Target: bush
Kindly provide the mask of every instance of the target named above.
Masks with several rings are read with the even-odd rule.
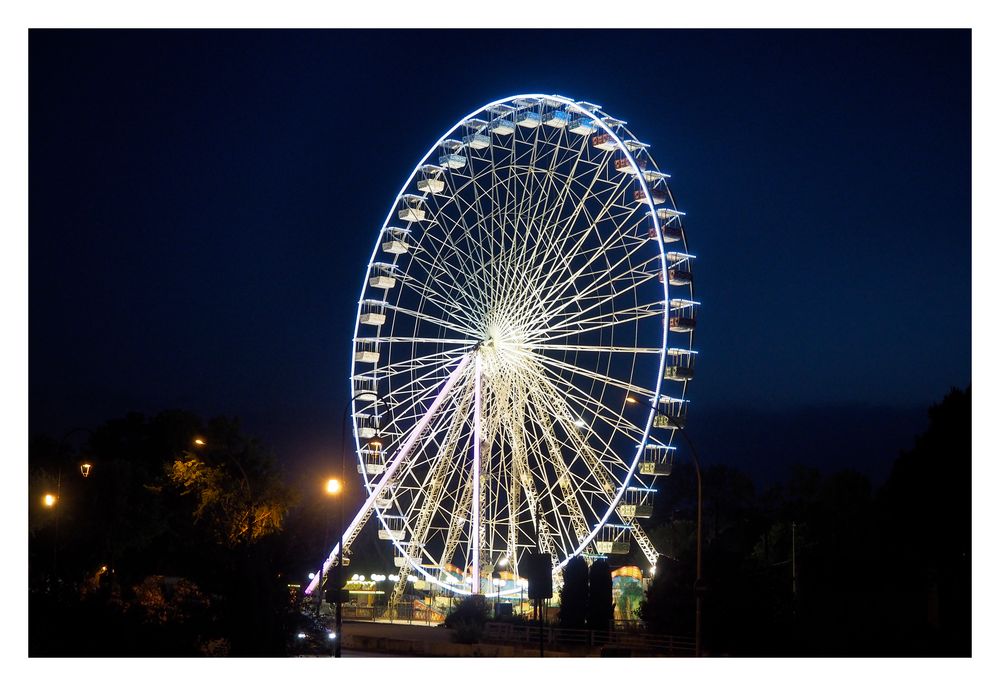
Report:
[[[459,604],[448,616],[445,621],[445,626],[452,630],[452,637],[455,642],[462,643],[478,643],[482,636],[487,621],[489,617],[484,595],[474,595],[463,599]]]

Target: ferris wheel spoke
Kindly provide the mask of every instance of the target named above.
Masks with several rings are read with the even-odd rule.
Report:
[[[423,550],[432,520],[440,508],[447,472],[451,467],[456,448],[462,439],[465,422],[473,396],[471,389],[466,389],[457,405],[456,412],[452,415],[445,439],[436,452],[436,458],[428,468],[419,492],[426,495],[421,499],[414,498],[410,515],[404,521],[415,521],[408,554],[413,559]],[[464,434],[467,445],[470,433],[465,430]]]
[[[662,353],[662,348],[656,347],[634,347],[610,345],[606,346],[594,345],[550,344],[532,344],[532,350],[553,351],[588,352],[613,353],[646,354],[658,354]]]
[[[420,311],[409,309],[397,304],[387,305],[393,312],[412,317],[420,322],[433,324],[452,332],[474,337],[477,333],[469,327],[465,326],[458,322],[442,319]]]
[[[446,311],[458,313],[479,311],[480,307],[468,287],[464,288],[456,282],[454,274],[466,271],[463,265],[452,265],[429,262],[415,252],[412,258],[412,264],[420,266],[427,275],[419,280],[411,277],[410,273],[402,280],[403,285],[417,292]],[[429,235],[427,240],[434,240]]]
[[[534,358],[540,362],[558,371],[565,371],[580,375],[595,381],[599,381],[611,386],[642,397],[650,397],[655,394],[653,390],[631,383],[619,380],[596,371],[587,369],[546,355],[535,355]]]
[[[579,432],[567,431],[566,433],[571,443],[588,464],[592,474],[600,484],[605,496],[610,499],[619,489],[625,485],[617,476],[606,460],[595,449]],[[546,380],[550,392],[541,395],[544,402],[549,404],[555,416],[561,421],[572,413],[565,400]],[[603,437],[595,432],[589,432],[603,445],[602,454],[617,460],[617,453],[606,441]]]
[[[570,273],[570,266],[578,254],[587,247],[587,242],[591,235],[596,233],[599,223],[613,217],[616,205],[613,201],[619,194],[624,192],[624,186],[628,180],[620,179],[614,186],[612,192],[608,194],[608,198],[597,213],[592,216],[584,202],[578,202],[574,222],[582,215],[586,215],[588,219],[585,226],[579,233],[574,246],[567,252],[561,250],[562,262],[567,267],[562,270],[554,270],[548,273],[540,284],[538,289],[543,293],[549,291],[552,287],[548,284],[554,284],[557,289],[562,285],[562,289],[553,293],[556,297],[573,279],[574,275]],[[608,235],[601,240],[600,246],[605,249],[615,240],[619,239],[619,223],[615,224],[616,231],[608,231]],[[584,266],[590,265],[592,258]],[[635,210],[629,210],[629,214]]]
[[[618,268],[631,264],[631,257],[639,251],[647,247],[648,240],[631,240],[629,245],[615,263],[591,274],[590,285],[577,292],[575,298],[566,298],[564,302],[548,314],[548,319],[563,310],[575,301],[589,293],[615,283],[614,273]],[[585,275],[598,259],[606,256],[615,237],[615,233],[609,233],[609,236],[602,240],[599,249],[594,249],[583,265],[570,274],[569,269],[570,262],[566,261],[567,269],[561,273],[562,281],[550,273],[547,283],[553,285],[544,292],[545,302],[556,302],[564,297],[565,293],[581,276]],[[625,235],[630,234],[629,230],[625,228]],[[547,285],[543,284],[542,288],[545,289]]]
[[[600,400],[583,392],[571,382],[558,375],[546,375],[543,369],[536,365],[530,372],[534,375],[533,382],[556,386],[555,392],[577,402],[587,411],[568,418],[575,425],[582,415],[591,413],[611,431],[621,431],[633,441],[640,441],[645,431],[622,414],[620,409],[611,408]],[[620,464],[627,467],[627,463],[621,460]],[[597,430],[596,426],[591,429]]]
[[[626,285],[620,288],[609,287],[611,292],[596,293],[591,289],[579,292],[571,298],[565,298],[562,303],[554,307],[537,321],[537,328],[542,331],[548,331],[575,324],[596,310],[600,315],[604,315],[606,306],[613,306],[617,302],[629,302],[628,298],[631,297],[631,305],[626,310],[640,307],[638,289],[648,283],[652,283],[654,278],[651,274],[629,279]],[[644,307],[654,306],[660,309],[649,314],[664,314],[663,300],[659,296],[655,302],[647,303]],[[656,289],[657,296],[663,293],[660,289]],[[569,309],[574,305],[576,310]]]
[[[583,317],[573,316],[562,321],[556,326],[543,330],[539,337],[533,339],[533,346],[577,335],[599,331],[609,328],[624,326],[649,318],[663,315],[664,311],[662,300],[621,309],[608,314],[603,313],[590,317]]]

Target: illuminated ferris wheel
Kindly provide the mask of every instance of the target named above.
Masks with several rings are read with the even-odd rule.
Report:
[[[551,552],[557,571],[574,555],[623,555],[634,540],[653,565],[657,554],[638,521],[651,515],[654,477],[669,474],[673,460],[672,433],[686,416],[685,390],[693,374],[692,338],[697,315],[686,236],[668,184],[644,143],[597,105],[553,95],[520,95],[488,104],[458,121],[434,144],[408,177],[378,233],[364,279],[356,319],[351,381],[356,455],[369,500],[344,531],[345,552],[371,515],[379,519],[379,537],[392,542],[402,585],[410,574],[458,593],[476,593],[497,569],[516,578],[525,552]],[[660,411],[629,402],[650,400]],[[323,567],[336,563],[336,547]],[[654,425],[668,430],[651,437]]]

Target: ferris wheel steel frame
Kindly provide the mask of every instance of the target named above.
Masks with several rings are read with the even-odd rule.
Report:
[[[379,403],[392,407],[387,396],[378,396],[378,366],[371,371],[375,400],[361,400],[355,395],[349,407],[354,418],[355,453],[358,459],[358,467],[368,493],[365,503],[343,533],[345,552],[351,545],[359,531],[373,512],[382,530],[399,553],[400,577],[405,580],[409,569],[417,572],[432,584],[458,594],[480,593],[483,572],[482,558],[484,535],[488,535],[494,562],[499,550],[494,546],[498,525],[496,515],[488,532],[483,521],[483,462],[484,459],[489,463],[495,450],[509,452],[510,487],[503,493],[510,516],[506,541],[507,552],[501,561],[510,559],[510,566],[517,572],[518,551],[527,547],[518,540],[523,498],[527,503],[535,534],[534,544],[539,549],[554,548],[542,500],[547,496],[553,504],[552,514],[562,546],[553,573],[558,572],[572,557],[592,548],[598,534],[609,524],[631,483],[643,483],[636,473],[645,448],[651,439],[650,435],[662,395],[671,333],[671,314],[674,301],[670,297],[671,277],[668,276],[671,265],[665,248],[664,225],[672,221],[686,252],[687,238],[680,217],[684,214],[676,211],[672,193],[664,180],[669,177],[659,171],[645,145],[639,143],[621,121],[610,117],[599,106],[577,102],[559,95],[527,94],[499,99],[471,111],[460,119],[427,150],[397,193],[374,243],[355,317],[351,385],[367,376],[358,372],[359,359],[380,361],[380,349],[411,345],[412,358],[401,360],[396,371],[385,371],[385,379],[395,375],[410,375],[409,383],[390,391],[388,395],[410,393],[405,402],[408,414],[398,413],[387,425],[377,420]],[[384,242],[391,231],[393,240],[402,236],[404,241],[411,236],[411,227],[423,228],[428,201],[443,192],[433,190],[428,182],[422,196],[412,192],[415,180],[429,168],[440,169],[445,186],[450,187],[452,167],[437,167],[427,162],[434,159],[435,153],[450,149],[452,154],[490,147],[490,165],[486,169],[492,174],[491,194],[498,187],[499,177],[493,160],[494,124],[506,114],[512,118],[504,121],[514,129],[502,135],[509,136],[511,161],[504,169],[514,169],[521,121],[514,121],[513,115],[536,111],[533,128],[543,129],[547,124],[541,120],[542,112],[564,112],[591,126],[591,130],[583,134],[578,157],[573,167],[574,174],[594,136],[600,133],[608,135],[608,148],[603,149],[613,155],[595,156],[600,159],[585,195],[575,198],[579,208],[567,224],[570,227],[577,216],[587,211],[586,201],[599,196],[590,192],[598,180],[609,182],[598,177],[611,169],[612,158],[627,161],[615,169],[629,168],[616,179],[610,198],[580,239],[580,246],[593,230],[600,243],[580,273],[598,259],[598,253],[608,264],[608,282],[593,281],[581,293],[575,278],[566,278],[564,283],[550,283],[544,276],[541,284],[533,283],[533,295],[541,303],[540,292],[557,303],[552,311],[542,313],[546,325],[574,303],[601,292],[601,288],[612,282],[613,271],[622,261],[629,267],[633,286],[612,294],[576,314],[585,314],[599,305],[598,311],[575,321],[569,318],[557,321],[557,325],[586,325],[578,330],[550,329],[548,337],[523,343],[518,334],[511,334],[512,327],[494,322],[485,324],[489,318],[482,292],[463,292],[454,278],[450,284],[451,290],[444,294],[435,291],[432,284],[405,284],[420,296],[417,308],[401,307],[402,294],[398,297],[396,305],[390,305],[386,283],[405,282],[410,272],[398,272],[398,251],[390,262],[380,260],[381,253],[389,252]],[[626,209],[624,221],[616,225],[614,219],[606,219],[614,229],[607,237],[597,235],[601,217],[614,200],[628,196],[618,185],[635,181],[640,189],[634,192],[637,201],[640,191],[645,201],[638,204],[648,211],[650,236],[655,232],[657,273],[662,284],[662,294],[657,303],[652,301],[640,305],[636,296],[636,306],[620,323],[612,311],[609,323],[602,323],[603,303],[613,303],[620,294],[638,290],[649,275],[632,269],[632,257],[640,248],[627,249],[620,263],[609,263],[611,240],[620,240],[624,246],[626,234],[622,231],[634,231],[640,225],[635,221],[638,209]],[[593,374],[585,375],[592,380],[592,389],[601,383],[601,393],[596,398],[585,393],[574,396],[567,387],[575,388],[569,380],[558,384],[560,372],[570,378],[581,372],[580,366],[545,355],[544,352],[608,353],[607,368],[610,370],[614,352],[634,356],[630,365],[634,376],[639,354],[658,354],[653,389],[633,384],[634,377],[624,381],[595,369]],[[413,245],[407,270],[417,263],[430,274],[440,258],[443,266],[452,255],[459,255],[457,241],[449,231],[465,231],[471,236],[472,227],[466,222],[466,214],[482,211],[477,180],[486,173],[472,174],[462,187],[451,187],[450,198],[442,205],[435,200],[438,212],[430,224],[438,223],[449,203],[459,208],[459,192],[472,183],[476,201],[460,212],[461,227],[457,223],[443,231],[434,256],[417,257],[417,252],[428,251],[423,241],[432,242],[432,233],[428,230]],[[614,326],[635,322],[635,335],[637,340],[640,321],[662,312],[659,346],[572,345],[554,343],[559,340],[611,327],[612,341],[614,337]],[[442,472],[452,465],[452,460],[465,459],[458,451],[471,443],[472,467],[467,477],[459,478],[447,495],[454,504],[453,512],[443,511],[441,515],[453,514],[452,527],[447,530],[442,551],[437,560],[428,555],[436,565],[425,565],[420,554],[428,546],[428,534],[435,516],[441,516],[433,508],[444,510],[442,503],[446,494],[441,492],[451,481],[442,481]],[[414,484],[410,512],[398,507],[400,515],[389,515],[375,504],[398,486],[393,479],[409,460],[418,460],[413,454],[444,431],[443,439],[437,441],[437,462],[434,457],[427,458],[426,474],[409,465]],[[371,410],[379,432],[392,428],[399,431],[396,452],[377,467],[379,471],[367,472],[358,417]],[[499,428],[500,420],[483,411],[484,373],[497,379],[514,374],[522,376],[502,393],[519,396],[504,407],[521,409],[520,426],[513,420],[505,434]],[[570,400],[594,415],[594,424],[600,419],[613,428],[609,439],[599,437],[593,446],[590,438],[566,441],[555,436],[554,420],[564,426],[566,420],[584,416],[572,410]],[[606,405],[605,394],[609,388],[630,393],[647,394],[654,403],[640,426],[624,418],[624,410],[619,411],[616,425],[607,421],[616,411]],[[377,278],[387,297],[381,302],[385,310],[393,310],[393,323],[390,336],[362,336],[365,306],[380,302],[371,297]],[[544,480],[547,463],[542,463],[543,481],[549,488],[539,493],[534,481],[537,474],[529,464],[527,442],[538,437],[539,430],[532,430],[529,426],[544,426],[541,443],[545,446],[538,449],[539,456],[547,452],[548,459],[557,476],[553,485]],[[638,543],[643,553],[655,565],[655,549],[635,519],[618,515]],[[461,579],[445,572],[464,537],[467,538],[465,573],[471,576],[464,585]],[[540,272],[550,258],[554,261],[560,257],[567,269],[577,253],[568,258],[560,250],[566,246],[555,241],[545,247],[544,261],[533,265],[535,273]],[[629,425],[635,429],[635,453],[629,462],[617,456],[615,448],[620,445]],[[568,177],[563,188],[538,188],[544,198],[544,216],[548,213],[548,194],[557,190],[562,197],[558,211],[561,212],[570,198],[573,179]],[[337,561],[339,547],[336,545],[305,592],[311,594],[323,576]],[[467,335],[467,338],[416,336],[422,321],[439,328],[436,330]],[[411,317],[416,321],[412,336],[395,336],[396,316]],[[655,188],[669,198],[669,213],[666,222],[662,222],[653,183],[664,182]],[[462,129],[473,130],[471,122],[480,122],[484,127],[475,129],[477,135],[486,132],[478,141],[473,134],[459,148],[455,137]],[[428,429],[438,413],[457,412],[451,426]],[[479,316],[481,327],[463,325],[448,316],[457,312]],[[524,378],[532,379],[545,391],[538,394],[534,405],[528,402]],[[501,275],[507,281],[499,285],[510,291],[518,273],[513,262],[503,265],[508,270]],[[514,236],[517,237],[519,219],[525,225],[525,241],[536,225],[536,216],[524,219],[515,216]],[[528,168],[533,175],[540,132],[536,132]],[[618,459],[619,473],[617,474],[603,462],[604,457],[612,453]],[[553,494],[558,491],[563,494],[567,513],[558,512]],[[578,495],[589,493],[593,499],[588,502],[591,517],[579,504]],[[461,255],[463,264],[473,269],[477,255]],[[690,305],[698,305],[693,299],[693,283],[689,279],[687,288],[692,298],[677,300]],[[392,529],[387,518],[395,517],[403,520],[403,529]],[[438,346],[432,353],[417,353],[417,345]],[[499,242],[494,235],[489,239],[497,243],[503,255],[506,225]],[[554,177],[559,148],[553,154],[549,172]],[[679,402],[684,405],[688,379],[683,380]],[[423,488],[425,498],[433,496],[437,502],[425,502],[417,508]],[[693,323],[686,334],[688,353],[693,339]],[[376,327],[380,335],[386,320],[384,310]],[[396,227],[395,215],[408,223],[407,229]],[[516,195],[517,172],[510,172],[506,181],[513,180]],[[475,225],[481,235],[484,219],[481,215]],[[589,479],[572,470],[590,469]],[[515,595],[519,590],[498,591],[497,595]],[[503,353],[524,367],[500,359]],[[576,299],[567,296],[570,288],[577,288]],[[575,456],[562,455],[563,449],[576,450]],[[647,165],[651,164],[657,176],[648,176]],[[574,529],[575,545],[568,535],[568,528]],[[464,158],[454,162],[463,166],[472,159]],[[672,445],[673,430],[669,439],[658,447]],[[576,493],[572,491],[574,477],[579,481]],[[472,519],[466,527],[465,507]],[[463,416],[472,404],[472,418]],[[406,542],[407,533],[420,535]],[[530,356],[522,354],[521,348],[530,349]],[[430,267],[419,260],[431,258]],[[510,188],[503,189],[510,203]],[[499,495],[499,486],[488,495]],[[537,214],[539,199],[531,210]],[[442,155],[442,165],[447,157],[449,163],[453,162],[451,158]],[[383,369],[392,370],[393,360]],[[442,346],[460,346],[443,351]],[[471,418],[471,427],[465,429],[465,423]],[[486,475],[489,482],[494,476],[492,472]],[[487,219],[495,220],[496,210]],[[514,483],[519,474],[523,483]],[[494,258],[492,243],[489,257]],[[560,531],[564,526],[567,528],[567,535]],[[694,257],[681,252],[685,259]],[[420,376],[415,373],[430,368]],[[604,510],[600,515],[594,505]],[[481,114],[490,119],[478,119]],[[443,290],[448,284],[438,284]],[[576,427],[583,418],[576,419]],[[489,137],[485,144],[480,139]],[[405,255],[406,247],[399,248]],[[433,306],[436,314],[429,313]]]

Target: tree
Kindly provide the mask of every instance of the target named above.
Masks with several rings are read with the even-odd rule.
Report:
[[[569,559],[563,570],[563,586],[560,592],[560,602],[559,619],[561,627],[575,629],[583,629],[586,623],[589,594],[588,569],[586,561],[580,556]]]
[[[614,609],[611,570],[606,560],[598,559],[591,565],[589,577],[589,597],[587,617],[587,625],[589,629],[596,631],[607,631],[611,629]]]

